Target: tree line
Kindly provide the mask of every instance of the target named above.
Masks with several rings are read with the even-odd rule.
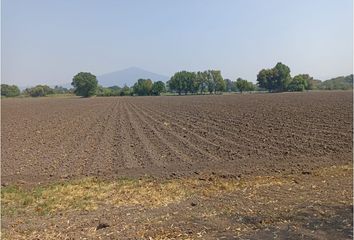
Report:
[[[270,92],[296,91],[313,90],[313,78],[307,74],[303,74],[297,75],[293,78],[291,77],[290,72],[290,68],[284,64],[280,62],[270,69],[263,69],[258,73],[257,78],[257,82],[259,87],[267,90]]]
[[[52,88],[46,85],[38,85],[31,88],[27,88],[21,92],[19,88],[15,85],[1,84],[1,96],[8,97],[15,97],[21,95],[25,96],[38,97],[46,96],[56,94],[75,94],[79,96],[88,97],[95,95],[100,96],[131,96],[135,95],[142,96],[157,96],[162,94],[168,92],[180,95],[195,94],[220,94],[224,92],[238,92],[265,91],[272,92],[299,91],[319,89],[322,90],[353,89],[353,74],[345,77],[339,77],[325,81],[316,80],[308,74],[300,74],[292,77],[290,73],[290,68],[279,61],[273,68],[260,70],[257,76],[257,84],[238,77],[235,81],[223,78],[220,70],[209,70],[193,72],[187,71],[180,71],[175,73],[166,84],[161,81],[154,82],[150,79],[138,79],[136,83],[131,87],[127,86],[121,87],[116,86],[104,87],[99,85],[96,76],[88,72],[80,72],[74,76],[71,84],[73,88],[69,89],[59,86]]]
[[[21,92],[18,86],[15,85],[1,84],[1,96],[6,97],[14,97],[22,95],[23,96],[37,97],[41,97],[51,95],[68,94],[72,94],[73,92],[72,90],[59,86],[54,86],[56,87],[52,88],[47,85],[37,85],[34,87],[27,88],[25,89]]]

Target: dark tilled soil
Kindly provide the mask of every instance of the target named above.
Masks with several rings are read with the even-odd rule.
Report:
[[[352,182],[352,150],[353,132],[352,115],[353,111],[352,92],[314,92],[310,93],[253,94],[218,96],[150,97],[34,99],[5,99],[1,101],[2,113],[1,131],[2,139],[1,181],[3,186],[19,185],[26,189],[59,181],[69,182],[89,176],[104,178],[109,182],[121,177],[133,178],[151,175],[156,182],[190,179],[201,183],[193,194],[163,206],[148,207],[138,203],[129,203],[129,199],[125,199],[127,205],[117,206],[101,201],[96,210],[78,211],[60,210],[44,215],[34,212],[2,216],[2,231],[4,239],[353,239]],[[249,182],[241,187],[209,194],[209,182],[215,178],[227,180]],[[11,204],[11,193],[8,189],[6,197],[10,202],[3,203],[4,208]],[[262,184],[251,179],[263,176]],[[38,203],[23,202],[29,206]],[[13,198],[17,203],[23,200]]]
[[[147,175],[158,177],[181,177],[199,172],[237,175],[244,174],[266,174],[280,172],[288,173],[308,171],[315,167],[350,163],[352,158],[352,92],[318,92],[312,93],[254,94],[218,96],[152,97],[96,98],[87,99],[79,98],[55,99],[2,99],[2,159],[1,163],[3,184],[20,183],[26,185],[64,180],[86,176],[98,176],[109,178],[128,176],[133,177]]]

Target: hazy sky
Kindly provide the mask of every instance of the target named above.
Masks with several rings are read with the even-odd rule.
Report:
[[[225,78],[235,79],[241,77],[254,81],[260,69],[273,67],[279,60],[291,68],[292,74],[307,73],[319,79],[326,79],[340,75],[353,73],[353,12],[352,0],[195,0],[13,0],[2,0],[1,12],[2,54],[2,82],[25,86],[43,83],[49,84],[68,83],[77,72],[89,71],[97,75],[134,66],[168,76],[179,70],[191,70],[220,69]]]

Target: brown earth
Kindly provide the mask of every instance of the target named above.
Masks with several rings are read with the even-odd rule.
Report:
[[[353,115],[352,92],[332,92],[265,94],[252,94],[217,96],[84,98],[2,99],[1,145],[2,155],[1,167],[2,195],[4,236],[11,236],[15,239],[76,239],[81,238],[104,239],[221,239],[329,239],[352,239],[352,167]],[[97,177],[105,181],[105,186],[124,178],[141,179],[140,191],[131,189],[91,198],[88,191],[99,191],[102,187],[94,188],[95,183],[90,183],[79,189],[82,196],[76,197],[84,202],[83,206],[74,203],[62,208],[47,199],[52,194],[60,199],[53,190],[67,193],[68,189],[77,189],[76,180]],[[150,207],[144,200],[156,195],[163,199],[170,195],[169,200]],[[98,230],[94,229],[102,220],[110,226]],[[167,182],[175,188],[162,191],[161,187]],[[59,182],[68,182],[64,192]],[[127,197],[124,201],[120,198],[118,206],[116,196]],[[142,195],[145,188],[154,191]],[[85,205],[88,197],[93,205]],[[132,202],[131,191],[136,199]],[[23,208],[33,209],[19,212]]]
[[[352,92],[323,92],[317,93],[256,94],[224,96],[149,97],[73,99],[10,99],[2,100],[2,182],[8,184],[17,182],[28,183],[37,183],[84,176],[135,176],[150,175],[160,177],[191,175],[195,172],[214,172],[234,175],[256,173],[306,171],[316,167],[350,162],[352,158]]]
[[[2,239],[156,239],[279,239],[329,239],[353,239],[352,172],[352,165],[323,168],[304,174],[276,174],[266,177],[247,177],[240,179],[201,175],[197,178],[187,178],[164,180],[149,179],[141,180],[120,180],[106,183],[95,180],[85,180],[62,185],[58,184],[42,189],[36,188],[33,192],[7,187],[2,191]]]

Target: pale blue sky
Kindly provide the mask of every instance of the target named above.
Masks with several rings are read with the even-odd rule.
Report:
[[[43,83],[52,85],[71,82],[72,76],[81,71],[89,71],[97,75],[134,66],[169,76],[180,70],[191,70],[220,69],[225,78],[235,79],[240,76],[255,82],[259,69],[273,67],[279,60],[291,67],[292,75],[300,73],[308,73],[316,78],[323,79],[353,73],[353,12],[352,0],[189,0],[9,0],[2,0],[1,18],[2,22],[2,82],[25,86]]]

